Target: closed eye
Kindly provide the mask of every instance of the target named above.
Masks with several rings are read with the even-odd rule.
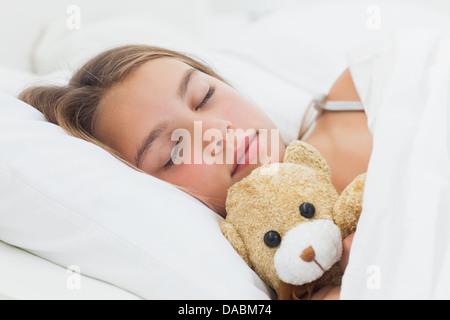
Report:
[[[195,111],[196,111],[204,106],[210,99],[214,94],[216,90],[216,88],[215,86],[211,86],[208,91],[206,95],[200,104],[196,107]]]
[[[168,162],[163,166],[163,169],[167,170],[171,168],[175,165],[173,161],[173,156],[174,152],[178,152],[177,147],[182,141],[182,137],[175,145],[173,149],[172,148],[172,153],[170,158]]]

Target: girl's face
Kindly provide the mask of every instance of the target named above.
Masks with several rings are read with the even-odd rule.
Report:
[[[97,133],[100,140],[116,150],[130,162],[145,172],[159,179],[188,189],[209,201],[220,215],[225,216],[225,204],[228,188],[248,175],[251,171],[265,163],[282,161],[285,151],[285,145],[274,124],[262,111],[245,99],[235,90],[224,82],[203,73],[176,59],[168,58],[160,58],[146,63],[136,70],[123,82],[109,90],[102,101],[99,111],[97,127]]]

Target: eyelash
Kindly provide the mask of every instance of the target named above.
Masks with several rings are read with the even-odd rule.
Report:
[[[214,94],[216,89],[216,87],[215,86],[211,86],[208,91],[205,97],[201,103],[195,108],[195,112],[196,111],[204,106],[210,99]]]
[[[167,170],[173,167],[174,165],[172,158],[171,156],[169,160],[166,164],[165,164],[163,168],[166,170]],[[176,144],[174,147],[178,146],[177,145],[181,143],[182,139],[180,139]]]
[[[216,88],[215,86],[211,86],[208,91],[206,95],[202,101],[195,109],[195,111],[202,108],[211,98],[214,94],[216,90]],[[163,168],[166,170],[168,170],[174,166],[174,164],[171,157],[167,163],[165,164]],[[180,139],[175,146],[182,142],[181,141]]]

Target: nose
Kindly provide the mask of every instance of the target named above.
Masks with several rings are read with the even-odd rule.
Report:
[[[223,152],[223,149],[227,147],[227,132],[234,127],[231,122],[227,120],[221,119],[209,119],[202,121],[203,130],[202,134],[203,138],[203,150],[208,147],[211,152],[211,155],[214,156]]]
[[[302,253],[300,257],[303,261],[307,262],[311,262],[315,260],[316,254],[312,246],[306,248]]]

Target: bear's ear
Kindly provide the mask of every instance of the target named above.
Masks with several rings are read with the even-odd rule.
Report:
[[[290,163],[299,164],[315,169],[319,170],[323,172],[328,175],[331,175],[331,171],[326,161],[319,151],[310,145],[300,140],[294,141],[287,147],[284,158],[284,163]]]
[[[225,220],[221,222],[220,227],[224,235],[231,244],[233,247],[237,252],[245,261],[252,269],[252,264],[250,260],[249,259],[247,248],[244,243],[242,239],[232,224]]]
[[[333,218],[336,225],[340,228],[342,237],[344,239],[356,230],[357,224],[363,209],[364,191],[365,186],[366,174],[362,174],[354,179],[352,183],[344,190],[338,200],[335,204],[333,212]]]

